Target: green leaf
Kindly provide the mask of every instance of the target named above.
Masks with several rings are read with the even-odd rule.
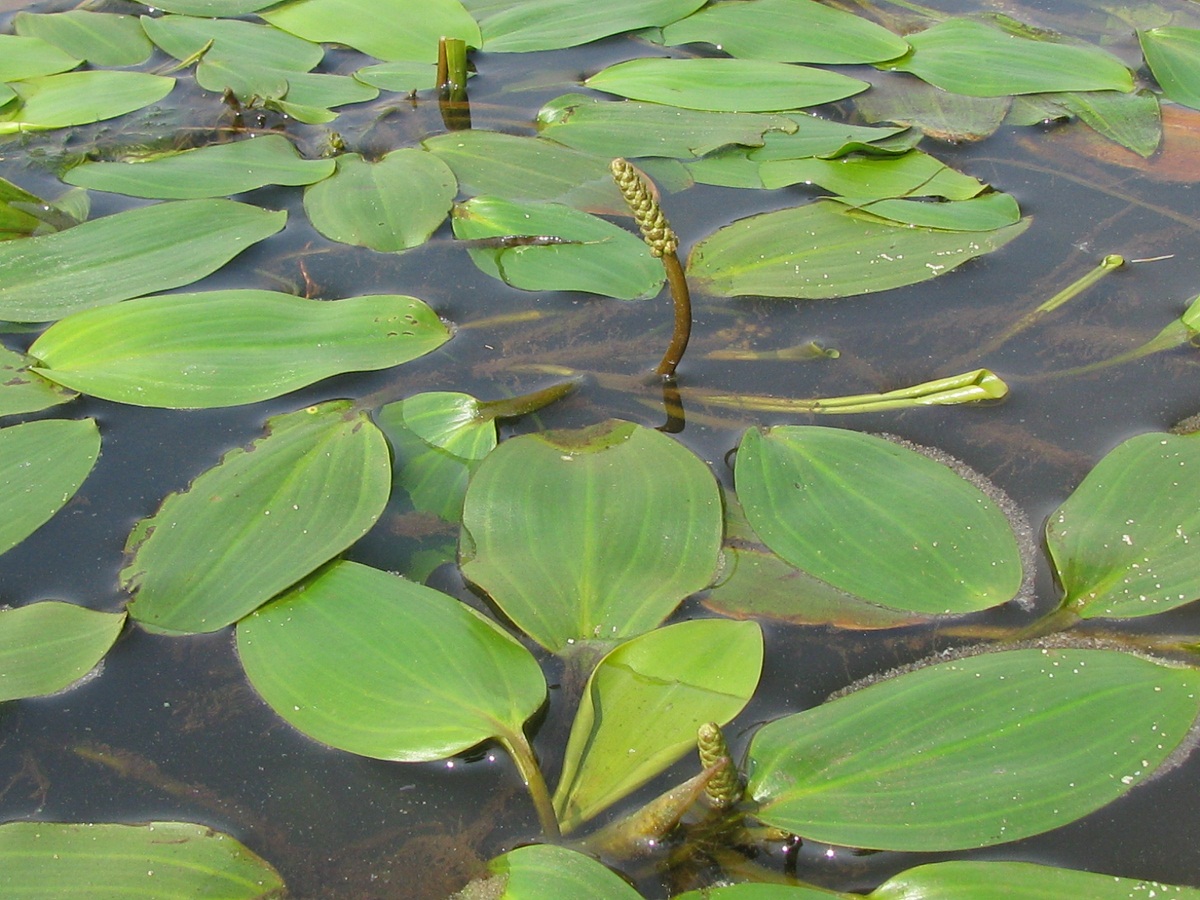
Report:
[[[562,774],[553,800],[563,832],[567,833],[651,780],[695,746],[699,727],[708,722],[727,723],[743,709],[757,687],[762,668],[763,638],[758,623],[704,618],[672,625],[636,637],[608,653],[596,666],[585,688],[567,745]]]
[[[786,117],[746,113],[699,111],[633,101],[607,101],[579,94],[566,94],[547,103],[537,115],[540,136],[577,149],[609,157],[659,156],[685,158],[698,157],[729,143],[761,147],[765,133],[772,131],[796,131],[796,123]]]
[[[337,170],[333,176],[305,189],[304,207],[314,227],[330,240],[367,247],[382,252],[400,251],[423,244],[446,218],[457,192],[457,184],[452,170],[431,153],[413,148],[404,148],[390,152],[378,162],[372,163],[353,153],[337,157]]]
[[[36,37],[0,34],[0,82],[10,82],[69,71],[79,65],[81,60],[67,53],[44,40]]]
[[[67,183],[91,189],[158,199],[189,199],[225,196],[255,189],[269,184],[288,185],[308,185],[330,176],[336,167],[332,159],[302,160],[293,143],[281,135],[272,134],[255,138],[155,156],[147,161],[125,162],[84,162],[68,171],[63,178]]]
[[[451,337],[447,328],[424,302],[401,294],[364,296],[335,301],[312,300],[268,291],[232,290],[148,297],[78,313],[55,324],[36,341],[29,352],[42,363],[33,371],[57,383],[89,395],[134,405],[173,408],[209,408],[250,403],[279,396],[322,379],[347,372],[382,369],[401,364],[435,349]]]
[[[22,541],[48,520],[71,499],[92,469],[100,450],[100,435],[94,419],[66,420],[47,419],[0,428],[0,553],[7,551]]]
[[[1063,605],[1085,618],[1106,617],[1130,618],[1160,613],[1200,598],[1200,510],[1194,500],[1200,491],[1200,441],[1190,437],[1151,432],[1129,439],[1105,456],[1047,522],[1047,543],[1065,593]]]
[[[797,184],[816,184],[838,195],[857,200],[872,200],[885,198],[919,196],[942,197],[952,200],[966,200],[979,194],[986,186],[980,181],[950,168],[936,159],[918,150],[911,150],[901,155],[881,157],[859,156],[830,159],[815,158],[766,161],[760,163],[759,170],[764,186],[771,189]]]
[[[333,747],[375,758],[414,762],[444,759],[491,738],[519,734],[525,721],[542,705],[547,690],[540,668],[530,652],[490,620],[447,595],[369,567],[339,561],[237,624],[237,648],[250,682],[278,714],[303,733]]]
[[[973,232],[993,230],[1016,224],[1020,221],[1020,210],[1015,199],[1006,193],[989,192],[970,199],[952,202],[930,202],[902,199],[883,199],[864,203],[843,198],[830,198],[836,202],[852,205],[859,212],[891,222],[934,229]]]
[[[1008,900],[1056,900],[1067,897],[1085,897],[1089,900],[1128,900],[1135,897],[1152,897],[1164,900],[1199,900],[1200,890],[1096,873],[1023,862],[961,860],[922,865],[896,875],[867,895],[872,900],[960,900],[964,898],[1004,898]]]
[[[627,300],[652,298],[660,292],[665,276],[660,261],[651,256],[646,243],[635,233],[581,211],[559,204],[516,202],[490,197],[478,197],[455,206],[452,222],[456,238],[471,240],[520,236],[561,238],[562,243],[469,249],[470,257],[482,271],[511,285],[526,290],[578,290]]]
[[[793,62],[844,64],[877,62],[896,58],[906,53],[910,47],[904,40],[869,20],[808,0],[727,0],[712,4],[699,12],[662,30],[663,43],[670,45],[704,42],[717,46],[733,57]]]
[[[1139,41],[1148,66],[1168,99],[1194,109],[1200,109],[1200,29],[1177,27],[1163,27],[1138,32]]]
[[[560,49],[587,43],[612,35],[645,27],[666,25],[692,13],[704,4],[705,0],[611,0],[603,4],[581,3],[576,0],[519,0],[493,9],[479,15],[485,50],[489,52],[519,52]]]
[[[1048,831],[1097,810],[1147,779],[1185,738],[1200,708],[1200,671],[1163,666],[1123,652],[1064,648],[1032,648],[990,653],[924,667],[864,688],[821,706],[768,724],[755,735],[749,750],[749,793],[758,804],[755,814],[762,821],[812,840],[848,846],[909,851],[944,851],[997,844]]]
[[[469,130],[427,137],[421,144],[449,166],[466,194],[495,196],[513,200],[555,201],[600,214],[628,215],[628,208],[613,181],[609,165],[612,158],[571,149],[540,138],[477,130]]]
[[[214,17],[238,17],[261,10],[276,4],[279,0],[165,0],[161,2],[155,1],[154,7],[170,13],[193,16]]]
[[[494,858],[488,864],[488,876],[474,881],[465,889],[462,896],[486,898],[490,900],[549,900],[553,898],[570,898],[574,900],[641,900],[641,896],[619,876],[591,857],[565,847],[543,844],[519,847]]]
[[[312,41],[344,44],[383,61],[436,61],[439,37],[463,39],[470,47],[480,47],[482,42],[479,27],[457,0],[294,0],[262,13],[262,18],[281,29]],[[396,27],[381,27],[381,23],[396,23]]]
[[[55,693],[69,687],[92,670],[116,640],[125,620],[125,613],[104,613],[57,601],[44,601],[13,609],[0,610],[0,702]]]
[[[670,59],[641,58],[630,60],[609,67],[583,81],[588,87],[629,98],[692,109],[717,111],[767,112],[796,109],[840,100],[867,89],[867,83],[834,72],[767,61],[714,58]]]
[[[0,825],[0,863],[8,896],[25,900],[57,900],[83,892],[96,900],[152,896],[156,898],[202,897],[206,900],[269,900],[282,894],[285,885],[272,867],[233,838],[207,826],[176,822],[154,822],[143,825],[105,824],[76,824],[23,821]]]
[[[830,900],[837,897],[843,900],[858,900],[859,894],[833,894],[823,889],[802,887],[780,884],[744,882],[740,883],[703,888],[676,895],[674,900]]]
[[[82,310],[188,284],[210,274],[252,244],[281,230],[287,215],[222,199],[162,203],[87,222],[62,232],[0,245],[0,320],[23,322],[51,321]]]
[[[867,122],[890,122],[918,128],[927,136],[952,143],[975,142],[991,136],[1001,125],[1012,101],[1010,97],[971,97],[947,92],[913,79],[884,79],[871,86],[871,90],[854,98],[854,106]]]
[[[135,66],[147,61],[153,49],[137,18],[132,16],[90,12],[81,8],[53,14],[17,13],[13,21],[16,33],[39,38],[58,47],[68,54],[97,66]]]
[[[383,90],[405,93],[430,90],[436,88],[436,64],[419,61],[401,61],[361,67],[353,74],[354,79]],[[451,137],[454,135],[446,134],[441,137]],[[465,134],[476,134],[468,130]]]
[[[0,417],[38,411],[73,400],[76,394],[57,385],[30,371],[36,361],[25,355],[0,346]]]
[[[918,283],[948,272],[970,259],[1000,248],[1025,231],[1029,220],[1004,228],[982,232],[955,232],[887,224],[859,216],[832,201],[821,201],[754,216],[728,224],[693,247],[686,269],[695,286],[720,296],[752,295],[812,299],[851,296]]]
[[[1152,156],[1161,142],[1163,132],[1162,119],[1158,98],[1149,92],[1127,93],[1112,91],[1087,92],[1044,95],[1045,99],[1056,103],[1067,113],[1076,117],[1103,136],[1137,153],[1144,158]]]
[[[337,118],[330,108],[373,100],[379,95],[378,89],[363,83],[349,76],[310,72],[306,73],[292,73],[287,76],[287,90],[281,99],[267,99],[263,104],[268,108],[276,109],[306,124],[319,124]]]
[[[176,632],[212,632],[237,620],[307,575],[360,538],[380,516],[390,491],[390,464],[387,443],[382,433],[347,401],[333,401],[272,418],[267,422],[267,435],[247,448],[230,451],[216,466],[199,476],[185,493],[169,495],[155,515],[140,522],[131,533],[125,550],[132,560],[121,573],[122,587],[137,595],[127,608],[134,619],[155,629]]]
[[[969,96],[986,97],[1056,91],[1133,90],[1132,74],[1117,57],[1096,47],[1057,43],[1020,37],[971,19],[952,18],[907,38],[913,49],[911,54],[882,68],[908,72],[944,90]]]
[[[873,603],[917,613],[954,614],[985,609],[1010,600],[1022,586],[1023,568],[1018,544],[1006,516],[985,493],[944,464],[893,441],[848,430],[814,426],[780,426],[768,430],[748,429],[738,450],[735,474],[738,495],[750,524],[766,545],[789,563],[835,587]]]
[[[585,429],[524,435],[504,442],[486,457],[470,482],[463,515],[462,569],[465,576],[486,591],[516,625],[552,652],[561,652],[580,640],[619,641],[654,628],[687,596],[709,585],[716,568],[722,532],[721,500],[713,476],[698,458],[662,433],[630,423],[613,420]]]
[[[0,135],[59,128],[86,124],[117,117],[157,102],[170,93],[175,83],[174,78],[135,72],[113,71],[83,71],[43,76],[9,84],[21,101],[15,108],[0,117]]]

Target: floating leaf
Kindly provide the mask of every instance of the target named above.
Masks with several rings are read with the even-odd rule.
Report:
[[[189,199],[225,196],[255,189],[269,184],[288,185],[308,185],[330,176],[336,167],[332,159],[303,160],[291,141],[281,135],[272,134],[250,139],[164,154],[145,161],[127,162],[84,162],[68,171],[64,177],[66,183],[91,189],[158,199]]]
[[[47,521],[71,499],[92,469],[100,450],[100,435],[94,419],[65,420],[47,419],[0,428],[0,554],[17,545]]]
[[[217,465],[197,478],[186,492],[169,496],[155,515],[140,522],[131,533],[125,550],[133,559],[120,574],[123,588],[137,595],[127,608],[135,620],[155,629],[176,632],[212,632],[237,620],[307,575],[360,538],[375,523],[388,499],[391,465],[384,435],[348,401],[334,401],[272,418],[267,422],[267,435],[247,448],[230,451]]]
[[[477,197],[455,207],[452,221],[455,235],[462,240],[513,237],[513,246],[469,249],[472,260],[483,272],[524,290],[579,290],[626,300],[651,298],[660,292],[665,276],[661,263],[651,255],[644,241],[633,232],[581,211],[560,204],[520,203],[489,197]],[[560,243],[520,243],[521,236],[559,239]]]
[[[520,847],[495,857],[488,864],[489,876],[473,881],[464,891],[463,896],[487,897],[491,900],[543,900],[568,897],[572,900],[641,900],[641,896],[619,876],[594,859],[579,852],[556,845],[539,844]]]
[[[35,372],[59,384],[90,395],[135,405],[171,408],[208,408],[249,403],[275,397],[336,374],[393,367],[434,350],[451,337],[447,328],[427,305],[415,298],[401,295],[362,296],[332,302],[313,300],[268,291],[234,290],[149,297],[75,314],[54,325],[35,342],[29,353],[41,361]]]
[[[383,61],[436,61],[439,37],[463,39],[470,47],[480,47],[482,40],[478,26],[458,0],[294,0],[262,13],[262,18],[281,29],[312,41],[344,44]],[[381,23],[398,23],[397,27],[381,27]]]
[[[1002,247],[1026,229],[1029,219],[1008,227],[982,232],[955,232],[887,224],[858,216],[832,201],[818,201],[807,205],[754,216],[727,225],[693,247],[686,270],[695,285],[719,296],[753,295],[815,299],[870,293],[921,282],[950,271],[968,260]]]
[[[81,60],[67,53],[50,43],[38,37],[0,34],[0,82],[9,82],[69,71],[79,65]]]
[[[889,122],[911,126],[936,139],[956,143],[980,141],[992,135],[1001,125],[1013,99],[1009,97],[970,97],[941,90],[930,85],[909,79],[884,79],[871,86],[871,90],[854,98],[854,105],[867,122]]]
[[[489,52],[521,52],[568,48],[639,28],[664,25],[687,16],[703,5],[706,0],[611,0],[603,4],[587,4],[572,0],[519,0],[479,14],[485,49]]]
[[[10,85],[21,101],[15,108],[0,117],[0,135],[81,125],[117,117],[157,102],[170,93],[176,81],[172,78],[144,73],[116,71],[82,71],[52,75],[15,82]]]
[[[1087,92],[1040,94],[1017,98],[1007,121],[1012,124],[1035,125],[1056,117],[1069,116],[1077,118],[1103,136],[1135,152],[1145,159],[1153,155],[1163,139],[1163,122],[1157,97],[1149,92],[1125,93],[1114,91],[1093,91]]]
[[[1100,48],[1035,40],[1014,35],[972,19],[951,18],[921,32],[907,35],[913,52],[902,59],[886,64],[883,68],[908,72],[944,90],[969,96],[988,97],[1055,91],[1133,90],[1132,74],[1118,58]]]
[[[649,781],[695,746],[698,728],[708,722],[727,723],[743,709],[757,687],[762,668],[763,642],[761,630],[756,622],[734,622],[723,619],[699,619],[660,628],[629,640],[607,654],[597,665],[586,685],[567,745],[562,774],[553,800],[563,832],[567,833]]]
[[[153,7],[172,13],[193,16],[218,17],[236,17],[259,11],[276,4],[279,0],[164,0],[160,2],[156,1]]]
[[[337,157],[337,171],[333,176],[306,189],[304,199],[305,210],[316,229],[331,240],[364,246],[384,252],[405,250],[423,244],[446,218],[457,192],[457,183],[451,169],[434,155],[420,149],[404,148],[390,152],[376,163],[368,162],[355,153]]]
[[[749,795],[759,804],[754,814],[767,823],[812,840],[848,846],[909,851],[941,851],[993,845],[1048,831],[1095,811],[1147,779],[1185,738],[1200,709],[1200,671],[1157,664],[1127,653],[1102,650],[1032,648],[990,653],[924,667],[867,687],[813,709],[772,722],[757,732],[748,751]]]
[[[1047,543],[1065,593],[1062,605],[1083,617],[1136,617],[1160,613],[1200,598],[1200,509],[1194,500],[1200,492],[1200,442],[1191,436],[1150,433],[1130,438],[1103,458],[1047,523]]]
[[[87,222],[65,231],[0,245],[0,320],[23,322],[51,321],[78,311],[188,284],[213,272],[249,246],[281,230],[287,215],[221,199],[170,202],[124,212]]]
[[[851,205],[858,211],[890,222],[943,230],[977,232],[998,229],[1020,222],[1020,210],[1015,199],[1006,193],[989,192],[970,199],[952,202],[930,202],[902,199],[882,199],[864,203],[843,198],[830,198],[834,201]]]
[[[675,900],[832,900],[856,900],[861,895],[853,894],[832,894],[824,889],[810,888],[779,884],[748,882],[733,884],[723,884],[691,891],[676,895]],[[916,900],[916,898],[906,898],[906,900]]]
[[[371,757],[412,762],[444,759],[491,738],[511,738],[543,703],[547,689],[540,668],[527,649],[484,616],[445,594],[366,566],[342,561],[334,564],[237,624],[237,649],[251,683],[277,713],[300,731],[330,746]]]
[[[56,900],[79,893],[85,885],[87,897],[102,898],[153,896],[157,898],[202,897],[206,900],[268,900],[281,895],[285,885],[272,867],[233,838],[202,825],[176,822],[154,822],[144,825],[104,824],[73,824],[21,821],[0,825],[0,863],[7,895],[24,900]]]
[[[287,92],[281,98],[265,100],[264,105],[281,112],[307,124],[319,124],[337,118],[332,108],[344,105],[365,102],[376,98],[379,93],[377,88],[367,85],[349,76],[310,72],[289,74]]]
[[[670,45],[704,42],[717,46],[734,57],[777,61],[838,64],[867,63],[893,59],[906,53],[910,47],[904,40],[869,20],[808,0],[727,0],[711,4],[700,12],[661,30],[663,42]]]
[[[77,395],[30,371],[30,367],[37,363],[25,355],[0,346],[0,417],[38,411],[70,401]]]
[[[436,64],[418,61],[400,61],[361,67],[354,74],[354,78],[364,83],[386,91],[409,93],[413,91],[433,90],[436,86]],[[441,137],[453,137],[448,134]],[[471,135],[475,132],[464,132]]]
[[[867,89],[867,83],[834,72],[767,61],[718,58],[664,59],[641,58],[626,61],[609,67],[585,80],[585,86],[633,99],[699,110],[738,112],[769,112],[802,108],[840,100]]]
[[[1136,897],[1152,897],[1164,900],[1198,900],[1200,893],[1198,889],[1024,862],[960,860],[922,865],[896,875],[867,895],[872,900],[960,900],[967,897],[1003,897],[1007,900],[1046,900],[1050,898],[1085,897],[1091,900],[1129,900]]]
[[[94,611],[68,603],[47,601],[30,604],[21,608],[0,610],[0,702],[55,693],[69,687],[93,669],[115,641],[125,621],[125,613],[113,614]]]
[[[1194,109],[1200,109],[1200,29],[1176,27],[1163,27],[1138,32],[1139,41],[1148,66],[1167,98]]]
[[[580,640],[618,641],[654,628],[687,596],[712,582],[722,535],[721,499],[712,475],[700,459],[663,434],[631,423],[612,420],[587,429],[524,435],[504,442],[486,457],[470,482],[463,517],[462,569],[466,577],[484,589],[518,627],[555,653]]]
[[[738,495],[751,526],[767,546],[791,564],[840,589],[876,604],[918,613],[951,614],[980,610],[1011,600],[1022,584],[1023,570],[1018,544],[1005,515],[987,495],[946,465],[895,442],[843,429],[809,426],[784,426],[767,430],[747,429],[738,450],[735,476]]]
[[[38,14],[19,11],[12,22],[17,33],[39,38],[58,47],[72,56],[98,66],[134,66],[146,62],[154,49],[146,36],[138,19],[132,16],[90,12],[80,8],[52,14]]]
[[[760,163],[759,172],[765,187],[773,189],[794,184],[815,184],[844,197],[863,200],[915,196],[942,197],[953,200],[966,200],[979,194],[986,187],[980,181],[950,168],[936,159],[918,150],[911,150],[901,155],[881,157],[861,156],[826,159],[817,158],[765,161]]]

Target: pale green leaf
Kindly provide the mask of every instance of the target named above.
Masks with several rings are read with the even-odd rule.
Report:
[[[960,860],[921,865],[894,876],[867,896],[872,900],[991,900],[1058,900],[1070,897],[1091,900],[1141,900],[1148,897],[1157,900],[1200,900],[1200,889],[1025,862]]]
[[[26,355],[0,346],[0,417],[37,411],[70,401],[77,395],[29,370],[37,362]]]
[[[796,184],[816,184],[838,195],[856,200],[870,200],[899,197],[941,197],[952,200],[966,200],[979,194],[986,186],[976,179],[952,169],[933,157],[918,150],[911,150],[899,156],[874,157],[862,155],[835,159],[816,158],[761,161],[759,170],[764,186],[770,189]]]
[[[489,900],[550,900],[554,898],[570,898],[574,900],[641,900],[641,895],[619,876],[594,859],[567,847],[545,844],[536,844],[517,848],[494,858],[488,864],[489,875],[475,880],[465,889],[463,897],[485,897]]]
[[[20,101],[15,108],[0,116],[0,135],[81,125],[117,117],[153,104],[167,96],[175,86],[174,78],[136,72],[100,70],[95,71],[69,72],[14,82],[10,86],[17,94]]]
[[[577,0],[513,0],[507,3],[478,12],[485,48],[487,52],[520,52],[568,48],[639,28],[665,25],[689,15],[704,4],[705,0],[610,0],[604,4],[582,3]]]
[[[79,65],[82,60],[67,53],[50,43],[38,37],[0,34],[0,82],[9,82],[69,71]]]
[[[55,693],[68,687],[89,673],[114,643],[125,621],[125,614],[97,612],[65,602],[45,601],[14,609],[0,610],[0,702]]]
[[[75,9],[47,15],[20,11],[12,22],[18,34],[36,37],[53,44],[72,56],[98,66],[135,66],[147,60],[153,49],[137,18],[131,16],[92,12],[82,9]]]
[[[903,199],[885,199],[867,202],[842,198],[830,198],[835,201],[852,205],[860,214],[864,213],[891,222],[934,229],[977,232],[998,229],[1020,222],[1020,210],[1015,199],[1006,193],[988,192],[970,199],[948,202],[932,202]]]
[[[383,90],[406,93],[430,90],[436,88],[436,64],[422,61],[400,61],[366,66],[355,71],[353,77],[362,82]],[[475,133],[468,130],[465,134],[470,135]],[[449,134],[442,137],[454,136]]]
[[[1164,27],[1137,32],[1147,64],[1168,99],[1195,109],[1200,109],[1200,28]]]

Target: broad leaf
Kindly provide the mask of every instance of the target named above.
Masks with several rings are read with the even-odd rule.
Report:
[[[524,722],[544,703],[546,687],[540,668],[527,649],[484,616],[445,594],[381,571],[350,562],[337,562],[238,624],[237,649],[251,683],[278,714],[302,732],[330,746],[375,758],[414,762],[447,758],[492,737],[504,738],[521,732]]]
[[[834,201],[851,205],[859,212],[890,222],[942,230],[977,232],[998,229],[1019,223],[1021,215],[1016,200],[1010,195],[997,192],[989,192],[967,200],[948,202],[931,202],[903,199],[884,199],[864,202],[837,197]]]
[[[477,197],[455,207],[452,221],[455,236],[467,240],[495,239],[498,247],[472,247],[468,252],[479,269],[511,285],[526,290],[577,290],[628,300],[657,296],[665,278],[661,262],[651,256],[646,244],[636,233],[562,204],[517,202],[487,197]],[[555,238],[555,242],[522,243],[521,238]]]
[[[810,0],[726,0],[711,5],[699,12],[662,30],[663,42],[670,45],[704,42],[715,45],[734,57],[792,62],[843,64],[877,62],[896,58],[906,53],[910,47],[904,40],[871,21]]]
[[[920,613],[953,614],[984,609],[1010,600],[1022,586],[1023,568],[1017,540],[1004,513],[985,493],[944,464],[896,442],[848,430],[813,426],[780,426],[764,432],[748,428],[738,449],[735,475],[738,495],[750,524],[766,545],[789,563],[846,592],[883,606]]]
[[[225,196],[255,189],[269,184],[286,185],[307,185],[330,176],[336,167],[332,159],[303,160],[290,140],[280,135],[273,134],[250,139],[164,154],[145,161],[129,162],[84,162],[68,171],[63,178],[67,183],[91,189],[157,199],[189,199]]]
[[[18,13],[12,22],[18,34],[36,37],[56,46],[72,56],[98,66],[135,66],[147,60],[153,49],[137,18],[132,16],[90,12],[80,8],[52,14]]]
[[[626,61],[609,67],[585,80],[585,86],[629,98],[693,109],[717,111],[767,112],[796,109],[840,100],[867,89],[867,83],[834,72],[767,61],[714,58],[670,59],[641,58]]]
[[[347,401],[333,401],[270,419],[266,435],[247,448],[230,451],[219,464],[198,477],[186,492],[169,495],[155,515],[140,522],[131,533],[125,550],[133,559],[120,574],[123,587],[136,595],[128,608],[132,618],[155,629],[176,632],[210,632],[234,622],[307,575],[360,538],[376,522],[387,500],[391,480],[387,441],[379,430]]]
[[[1167,98],[1194,109],[1200,109],[1200,29],[1176,27],[1162,27],[1138,32],[1139,40],[1147,63]]]
[[[0,34],[0,82],[11,82],[69,71],[79,65],[82,60],[37,37]]]
[[[1089,92],[1038,94],[1017,98],[1007,119],[1010,124],[1025,125],[1038,125],[1048,120],[1068,116],[1076,118],[1100,134],[1145,158],[1152,157],[1162,141],[1164,128],[1158,98],[1150,92],[1128,93],[1113,91],[1093,91]]]
[[[57,601],[44,601],[13,609],[0,610],[0,702],[54,693],[68,687],[90,672],[114,643],[125,621],[125,613],[104,613]]]
[[[1129,92],[1133,87],[1132,74],[1118,58],[1100,48],[1035,40],[1014,35],[972,19],[952,18],[921,32],[907,36],[913,52],[900,60],[886,64],[884,68],[908,72],[944,90],[969,96],[990,97],[1039,92],[1113,90]]]
[[[100,450],[100,434],[93,419],[72,420],[47,419],[0,428],[0,554],[22,541],[48,520],[71,499],[92,469]]]
[[[160,0],[156,0],[154,6],[167,12],[192,16],[223,17],[240,17],[276,4],[279,0]]]
[[[765,187],[772,189],[795,184],[816,184],[838,195],[857,200],[908,197],[940,197],[952,200],[966,200],[979,194],[986,187],[980,181],[950,168],[936,159],[918,150],[910,150],[902,155],[877,158],[869,155],[828,159],[815,158],[765,161],[760,163],[759,172]]]
[[[9,86],[17,93],[20,102],[6,114],[0,113],[0,135],[52,129],[86,124],[117,117],[157,102],[170,93],[176,81],[172,78],[144,73],[117,71],[84,71],[50,75],[13,83]]]
[[[333,375],[391,367],[428,353],[450,338],[448,329],[428,306],[416,298],[400,295],[372,295],[327,302],[265,291],[235,290],[148,297],[72,315],[51,327],[29,350],[40,362],[35,372],[63,386],[97,397],[135,405],[174,408],[209,408],[250,403],[278,396]]]
[[[704,463],[666,435],[631,423],[612,420],[587,429],[524,435],[504,442],[484,459],[470,484],[463,513],[462,569],[466,577],[484,589],[516,625],[552,652],[561,652],[580,640],[618,641],[654,628],[686,597],[712,582],[722,534],[722,509],[716,482]]]
[[[31,366],[36,365],[36,361],[25,355],[0,346],[0,417],[38,411],[67,402],[78,396],[73,392],[65,389],[30,371]]]
[[[154,822],[143,825],[105,824],[74,824],[22,821],[0,825],[0,867],[7,896],[24,900],[57,900],[80,893],[81,885],[89,898],[124,898],[142,896],[160,898],[202,897],[206,900],[265,900],[282,895],[284,884],[276,871],[235,839],[203,825],[175,822]]]
[[[707,887],[676,895],[674,900],[832,900],[858,900],[860,894],[833,894],[823,889],[802,887],[780,884],[749,882],[731,884],[723,884],[713,887]]]
[[[552,898],[570,898],[574,900],[641,900],[641,895],[619,876],[594,859],[567,847],[545,844],[522,846],[497,856],[488,863],[488,876],[473,881],[463,892],[463,896],[486,897],[490,900],[548,900]]]
[[[1200,709],[1200,671],[1157,664],[1124,652],[1063,648],[1032,648],[990,653],[933,665],[887,679],[816,708],[769,723],[754,736],[748,753],[749,795],[759,804],[754,814],[765,822],[812,840],[857,847],[911,851],[943,851],[1004,843],[1060,827],[1102,807],[1147,779],[1186,737]]]
[[[423,244],[446,218],[457,192],[457,184],[452,170],[431,153],[413,148],[403,148],[392,152],[373,164],[354,153],[337,157],[337,173],[305,190],[304,207],[315,228],[331,240],[364,246],[384,252],[405,250]]]
[[[277,99],[269,98],[264,103],[265,107],[277,110],[307,124],[319,124],[336,118],[333,107],[363,102],[375,99],[380,91],[349,76],[333,74],[307,72],[287,75],[288,86],[286,94]]]
[[[1026,230],[1030,220],[986,232],[952,231],[894,225],[860,216],[832,201],[817,202],[738,220],[697,243],[689,257],[687,271],[696,286],[720,296],[752,295],[812,299],[857,295],[918,283],[948,272],[968,260],[1000,248]]]
[[[479,15],[485,50],[489,52],[521,52],[572,47],[638,28],[664,25],[687,16],[703,5],[706,0],[610,0],[604,4],[581,3],[576,0],[517,0]]]
[[[567,745],[563,769],[553,802],[564,832],[569,832],[650,780],[695,746],[698,727],[708,722],[726,723],[739,713],[756,690],[761,672],[763,651],[762,633],[756,622],[734,622],[723,619],[701,619],[671,625],[636,637],[608,653],[597,665],[585,687]]]
[[[1195,498],[1200,495],[1200,438],[1152,432],[1129,439],[1105,456],[1047,522],[1047,543],[1065,593],[1062,605],[1083,617],[1137,617],[1163,612],[1200,598],[1200,511]]]
[[[0,320],[23,322],[53,321],[71,313],[189,284],[215,271],[247,247],[281,230],[287,213],[269,211],[223,199],[166,202],[90,221],[62,232],[0,244]]]
[[[1023,862],[960,860],[921,865],[894,876],[867,896],[872,900],[961,900],[965,898],[1004,898],[1008,900],[1057,900],[1068,897],[1087,898],[1091,900],[1127,900],[1134,897],[1152,897],[1158,900],[1200,900],[1200,889],[1167,885],[1160,883]]]
[[[871,85],[871,90],[854,98],[854,106],[867,122],[889,122],[911,126],[936,139],[956,143],[980,141],[992,135],[1003,122],[1011,103],[1011,97],[982,98],[950,93],[911,79],[889,79]]]
[[[361,82],[383,90],[406,93],[431,90],[436,87],[436,64],[422,61],[402,61],[365,66],[354,72],[353,77]],[[468,131],[463,134],[476,134]],[[442,137],[454,136],[449,134]]]

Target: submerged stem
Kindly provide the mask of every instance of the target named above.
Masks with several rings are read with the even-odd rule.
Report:
[[[557,840],[561,835],[551,796],[535,756],[524,734],[517,732],[499,735],[497,739],[513,759],[533,801],[544,836],[551,840]]]

